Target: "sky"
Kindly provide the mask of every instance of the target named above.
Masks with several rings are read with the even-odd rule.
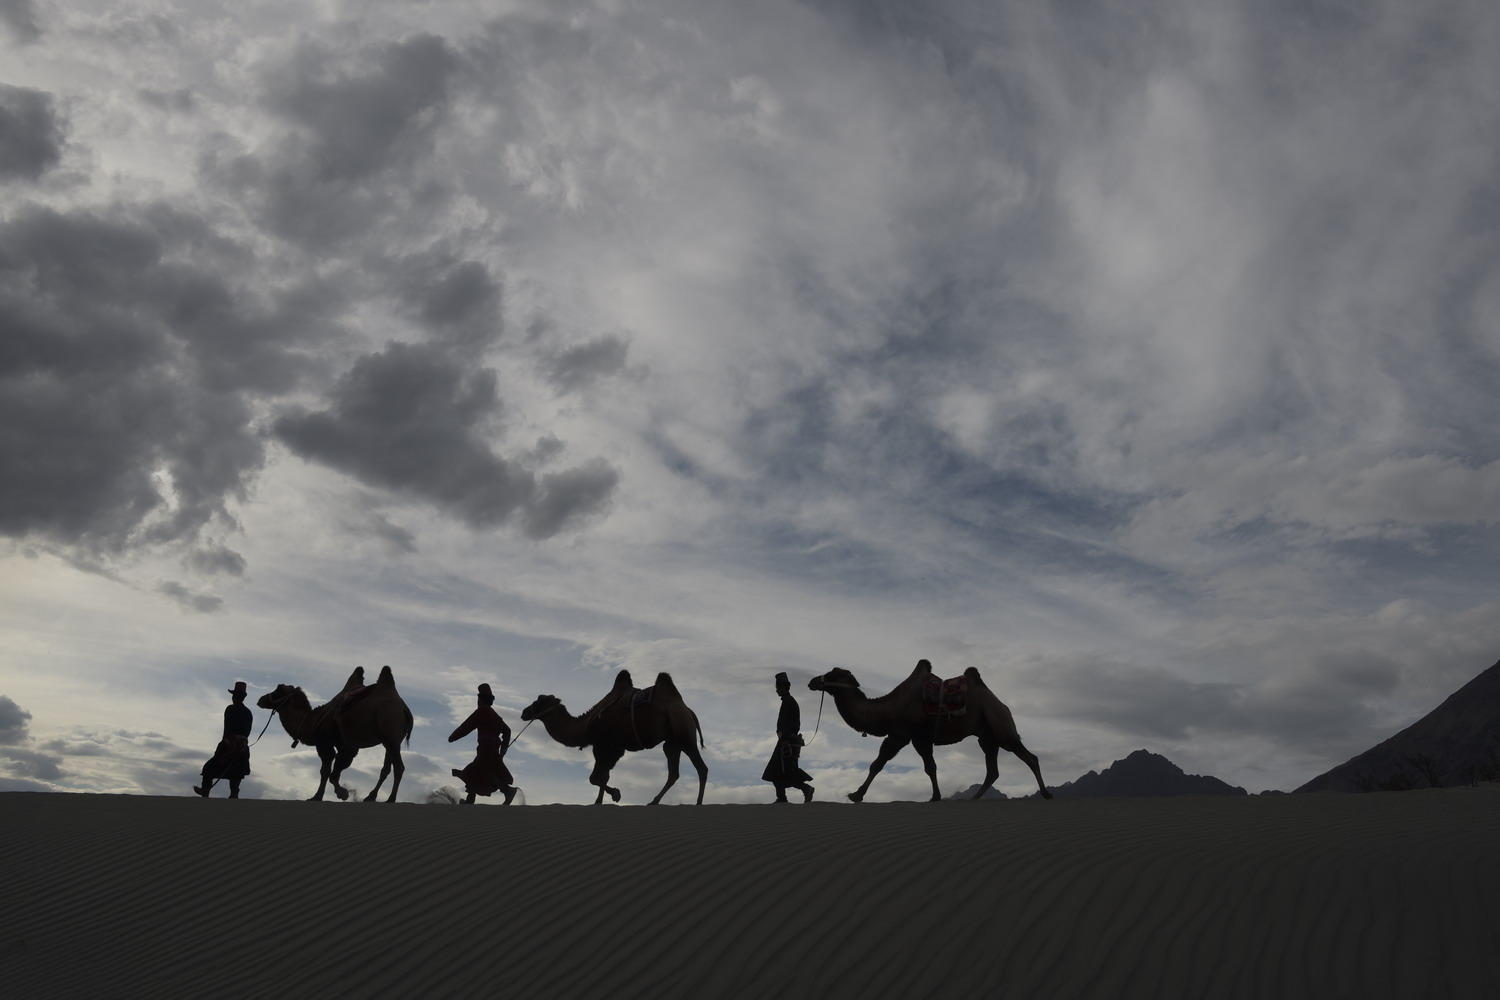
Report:
[[[582,711],[627,667],[641,686],[667,670],[704,727],[712,802],[761,802],[777,707],[771,675],[787,670],[811,735],[819,706],[806,680],[838,665],[881,694],[925,657],[946,677],[974,665],[1011,711],[1052,784],[1144,748],[1251,790],[1290,789],[1411,723],[1500,656],[1500,15],[1492,2],[1175,1],[1047,4],[830,2],[127,2],[0,0],[0,788],[185,795],[218,738],[227,687],[244,679],[254,699],[284,681],[326,699],[355,665],[390,666],[417,719],[400,798],[420,802],[473,752],[445,738],[489,682],[509,723],[541,692]],[[528,802],[591,802],[587,758],[531,728],[508,758]],[[854,789],[876,751],[828,707],[803,759],[823,799]],[[255,748],[247,796],[307,797],[317,762],[275,726]],[[909,749],[873,785],[871,800],[926,797],[927,782]],[[615,772],[629,802],[653,795],[665,771],[656,751],[633,755]],[[981,779],[973,742],[938,753],[945,794]],[[1031,775],[1007,754],[997,787],[1025,794]],[[366,750],[350,779],[365,791],[380,760]]]

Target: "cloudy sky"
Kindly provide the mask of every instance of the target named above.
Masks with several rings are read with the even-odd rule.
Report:
[[[805,679],[840,665],[880,692],[926,656],[946,675],[977,665],[1056,784],[1143,746],[1252,790],[1292,787],[1407,724],[1500,656],[1500,10],[1488,2],[877,3],[868,1],[144,3],[0,1],[0,787],[185,794],[215,742],[229,684],[294,682],[326,698],[354,665],[392,665],[419,722],[402,797],[418,801],[473,749],[444,739],[487,680],[511,722],[542,691],[581,710],[626,666],[642,683],[668,669],[704,723],[713,801],[757,801],[776,708],[770,675],[791,672],[809,731],[818,705]],[[510,759],[530,802],[591,800],[584,755],[552,744],[534,727]],[[853,788],[875,745],[828,718],[805,759],[825,798]],[[247,795],[307,796],[316,764],[276,729],[256,749]],[[875,786],[872,798],[921,796],[926,782],[908,750]],[[649,796],[664,769],[653,751],[618,772],[629,799]],[[980,778],[973,746],[939,755],[945,792]],[[1007,756],[999,787],[1024,793],[1030,774]]]

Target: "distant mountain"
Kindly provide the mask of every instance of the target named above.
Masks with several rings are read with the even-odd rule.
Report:
[[[977,782],[960,791],[951,794],[948,799],[971,799],[980,786]],[[991,787],[984,795],[983,798],[988,799],[1005,799],[1008,797],[1003,793]]]
[[[1051,789],[1055,797],[1218,795],[1247,795],[1246,790],[1211,776],[1190,775],[1163,756],[1141,749],[1114,763],[1100,772],[1090,771],[1075,780]]]
[[[1370,791],[1452,786],[1500,778],[1500,663],[1496,663],[1452,694],[1434,710],[1385,741],[1302,785],[1297,791]]]

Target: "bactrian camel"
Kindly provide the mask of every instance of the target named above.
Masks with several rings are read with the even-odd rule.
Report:
[[[593,747],[594,767],[588,780],[599,789],[595,804],[600,804],[607,792],[616,803],[621,799],[619,790],[608,785],[609,774],[625,753],[643,750],[662,745],[668,767],[667,781],[650,803],[655,806],[679,779],[679,755],[686,754],[698,773],[697,804],[702,805],[708,770],[699,749],[703,739],[697,715],[686,705],[668,673],[658,673],[654,686],[640,691],[633,689],[628,671],[621,670],[610,694],[583,715],[573,717],[555,695],[543,694],[521,712],[524,721],[540,720],[551,737],[563,745],[579,748]]]
[[[311,800],[321,801],[330,781],[339,800],[347,799],[349,793],[338,780],[360,749],[382,746],[386,752],[378,781],[364,801],[374,801],[387,776],[395,772],[388,802],[395,802],[404,769],[400,749],[403,739],[409,744],[414,723],[413,714],[397,692],[391,669],[385,666],[375,684],[361,687],[362,668],[356,669],[343,690],[326,704],[313,709],[303,689],[284,683],[258,700],[259,707],[273,709],[280,715],[285,731],[295,740],[315,747],[320,759],[320,785]]]
[[[986,759],[986,777],[972,798],[980,798],[998,778],[997,753],[1001,748],[1015,754],[1032,770],[1043,798],[1052,798],[1043,781],[1037,757],[1022,743],[1010,711],[983,682],[973,666],[963,672],[967,682],[967,704],[963,714],[934,713],[923,703],[924,680],[933,673],[930,662],[923,658],[908,677],[887,694],[874,699],[865,696],[851,671],[839,667],[809,681],[810,689],[830,693],[844,722],[862,734],[885,736],[863,784],[847,797],[856,802],[862,801],[875,776],[910,742],[920,755],[932,786],[932,801],[940,800],[933,745],[949,745],[976,736]]]

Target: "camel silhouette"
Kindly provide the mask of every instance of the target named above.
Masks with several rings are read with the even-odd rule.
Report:
[[[625,753],[662,745],[669,769],[666,783],[649,804],[656,805],[679,778],[679,757],[685,753],[698,772],[699,786],[696,803],[702,805],[708,770],[699,750],[703,738],[696,713],[686,705],[668,673],[659,673],[653,686],[642,690],[633,689],[628,671],[621,670],[610,693],[586,713],[573,717],[555,695],[542,694],[520,714],[524,721],[540,720],[553,740],[570,747],[593,747],[594,767],[588,780],[599,789],[595,804],[601,804],[607,792],[616,803],[620,800],[620,790],[608,785],[609,774]]]
[[[348,792],[338,780],[360,749],[383,746],[385,755],[379,779],[364,801],[374,801],[387,776],[395,771],[388,802],[395,801],[404,770],[400,749],[403,739],[409,744],[414,721],[412,713],[398,693],[390,666],[385,666],[375,684],[356,689],[352,682],[363,673],[359,669],[344,690],[327,704],[313,708],[302,688],[283,683],[257,701],[259,707],[273,709],[280,715],[285,731],[295,740],[315,747],[320,759],[320,785],[310,800],[321,801],[329,782],[340,800],[347,800]]]
[[[862,735],[879,735],[885,737],[862,785],[847,797],[860,803],[874,779],[891,759],[910,742],[917,751],[932,785],[931,801],[941,800],[932,747],[957,743],[971,736],[977,737],[986,760],[986,777],[972,797],[981,798],[998,777],[997,754],[1001,748],[1015,754],[1032,770],[1043,798],[1052,798],[1042,779],[1038,759],[1022,743],[1009,708],[985,686],[977,669],[970,667],[962,673],[967,682],[967,702],[962,712],[944,710],[940,701],[935,708],[923,693],[933,672],[929,660],[921,659],[910,675],[886,695],[871,699],[862,692],[853,673],[838,667],[809,681],[809,689],[830,693],[843,720]]]

